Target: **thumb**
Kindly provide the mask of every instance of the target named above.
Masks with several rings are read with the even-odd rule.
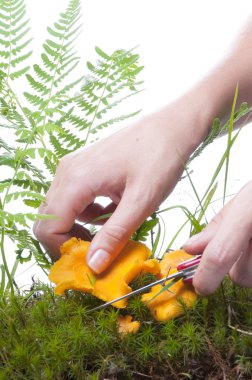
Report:
[[[125,192],[120,202],[112,215],[93,239],[87,255],[87,262],[89,266],[95,273],[102,273],[118,255],[124,247],[131,236],[141,223],[153,212],[150,208],[147,202],[135,198],[132,193]]]

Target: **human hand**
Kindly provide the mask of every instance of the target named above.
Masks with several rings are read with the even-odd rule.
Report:
[[[235,197],[223,207],[221,211],[217,214],[202,232],[194,236],[185,243],[183,247],[189,254],[197,254],[203,252],[202,258],[200,264],[193,281],[194,286],[197,292],[202,295],[213,293],[220,284],[226,274],[229,273],[230,278],[236,283],[244,287],[252,287],[252,190],[252,181],[246,184]]]
[[[59,258],[59,246],[73,235],[84,238],[88,237],[87,231],[74,221],[87,222],[109,212],[113,213],[93,239],[87,257],[89,265],[94,271],[98,273],[104,270],[122,249],[133,233],[143,221],[157,209],[160,204],[171,191],[182,174],[183,164],[201,139],[194,130],[197,121],[188,100],[187,107],[181,103],[177,103],[154,114],[141,119],[133,125],[123,129],[107,138],[96,143],[85,149],[66,156],[61,161],[56,171],[55,177],[46,196],[46,201],[40,208],[40,213],[57,215],[59,219],[39,221],[34,225],[34,234],[54,258]],[[99,196],[104,196],[110,198],[112,202],[105,208],[94,200]]]

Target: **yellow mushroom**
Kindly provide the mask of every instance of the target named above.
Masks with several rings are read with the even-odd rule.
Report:
[[[123,315],[118,315],[117,321],[117,325],[118,331],[120,335],[124,336],[130,333],[132,334],[137,333],[140,327],[140,322],[138,321],[132,321],[132,317],[131,315],[121,316]]]
[[[78,290],[88,293],[92,293],[93,289],[92,279],[94,279],[94,274],[91,270],[86,264],[86,254],[88,249],[90,245],[90,242],[83,241],[76,238],[72,238],[64,243],[61,247],[61,258],[57,261],[54,264],[51,268],[49,275],[49,280],[56,284],[55,293],[59,295],[63,295],[65,291],[69,289]]]
[[[94,288],[93,294],[97,297],[107,302],[127,294],[133,289],[128,284],[138,276],[143,270],[147,270],[145,264],[145,260],[149,257],[151,252],[144,244],[130,240],[119,255],[105,272],[97,276]],[[120,308],[125,308],[128,300],[124,299],[113,304],[113,306]]]
[[[156,296],[162,289],[162,285],[153,286],[150,292],[142,295],[142,301],[146,304],[154,318],[159,321],[166,321],[184,314],[183,305],[184,304],[188,307],[192,306],[195,301],[197,296],[192,285],[179,280],[179,281],[175,283],[168,289]],[[160,263],[160,272],[158,276],[160,278],[164,278],[171,274],[175,273],[177,270],[176,268],[178,264],[193,257],[182,250],[178,250],[166,254]],[[166,286],[169,282],[168,280],[165,284]],[[183,302],[178,302],[180,298]]]
[[[91,293],[102,300],[107,302],[124,295],[128,293],[132,290],[128,284],[142,272],[158,273],[159,266],[156,260],[147,260],[151,253],[149,249],[144,244],[133,241],[129,241],[123,250],[106,271],[99,275],[95,275],[86,263],[86,256],[90,243],[79,240],[74,237],[63,244],[61,248],[61,257],[52,267],[49,275],[49,279],[56,284],[55,293],[63,295],[65,290],[70,289],[79,290],[84,292]],[[125,299],[113,304],[116,308],[124,308],[128,301]]]

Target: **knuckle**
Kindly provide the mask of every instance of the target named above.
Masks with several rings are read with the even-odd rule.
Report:
[[[113,225],[108,228],[103,227],[105,236],[111,241],[116,244],[118,244],[124,242],[128,237],[128,231],[125,227],[118,225]]]
[[[217,268],[227,267],[229,264],[229,252],[225,246],[223,242],[217,241],[211,244],[210,252],[208,255],[208,264],[212,267],[219,267]]]

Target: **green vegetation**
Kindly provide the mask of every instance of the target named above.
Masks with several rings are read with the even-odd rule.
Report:
[[[74,77],[75,69],[81,61],[74,49],[74,43],[80,30],[81,0],[70,0],[67,9],[60,13],[59,20],[47,30],[48,34],[42,47],[40,62],[33,64],[30,50],[29,23],[26,18],[24,0],[3,0],[0,5],[0,129],[5,132],[0,139],[0,167],[7,168],[0,180],[0,214],[1,242],[0,247],[2,263],[0,267],[0,379],[12,380],[36,380],[121,379],[252,379],[252,322],[251,301],[252,291],[239,288],[226,279],[219,290],[213,296],[199,299],[191,310],[186,309],[183,317],[164,323],[156,323],[138,297],[130,299],[127,312],[142,323],[138,334],[119,337],[116,325],[118,311],[111,307],[91,314],[87,311],[100,303],[93,297],[69,291],[65,297],[56,297],[51,289],[42,284],[33,284],[29,291],[21,293],[15,282],[15,273],[18,265],[33,259],[46,274],[51,264],[50,258],[31,233],[31,223],[38,219],[54,217],[33,212],[42,202],[49,187],[59,161],[63,156],[99,138],[99,131],[135,115],[140,111],[122,114],[120,109],[121,103],[142,90],[142,81],[138,79],[143,67],[139,63],[139,55],[133,50],[118,50],[110,54],[96,47],[98,61],[94,64],[88,61],[86,71],[81,77]],[[233,124],[250,113],[251,107],[244,103],[237,110],[236,103],[238,91],[237,87],[229,121],[223,126],[218,119],[214,119],[210,133],[185,165],[184,177],[189,179],[197,206],[191,211],[182,204],[174,205],[158,210],[140,226],[132,238],[139,241],[149,241],[154,255],[160,256],[168,248],[172,247],[182,229],[189,226],[189,235],[200,232],[207,222],[207,210],[215,200],[218,176],[224,168],[223,203],[226,199],[230,151],[241,130],[233,132]],[[190,164],[205,148],[226,131],[227,144],[211,179],[203,195],[199,195],[191,179]],[[169,244],[164,245],[166,230],[162,216],[171,210],[181,211],[186,218],[174,236],[169,236]],[[7,243],[14,242],[15,264],[11,269],[7,259]],[[151,275],[134,282],[135,288],[152,279]],[[16,206],[22,203],[22,209],[16,214]]]
[[[0,179],[0,206],[1,252],[2,261],[1,272],[2,279],[1,295],[7,286],[14,293],[15,282],[13,278],[18,264],[33,259],[47,273],[51,260],[31,234],[31,222],[50,217],[32,212],[32,208],[36,210],[44,199],[59,161],[64,156],[98,138],[98,132],[135,115],[140,111],[121,114],[120,105],[141,90],[142,81],[137,79],[143,67],[139,65],[139,55],[132,50],[118,50],[111,54],[106,53],[96,46],[97,60],[95,64],[87,62],[86,72],[78,78],[74,77],[75,68],[82,62],[73,48],[80,29],[81,0],[71,0],[65,12],[60,13],[59,20],[47,29],[47,36],[42,47],[41,58],[38,63],[30,64],[31,52],[27,51],[30,43],[28,21],[25,15],[25,0],[7,0],[0,3],[0,43],[0,128],[6,132],[0,139],[0,166],[9,168],[5,177]],[[13,269],[9,268],[6,256],[6,245],[9,239],[16,244],[16,262]],[[21,201],[25,207],[18,213],[12,211],[20,208]],[[113,108],[118,109],[116,117]]]
[[[183,317],[163,323],[155,323],[138,297],[130,300],[127,312],[131,312],[135,319],[141,321],[140,331],[135,335],[129,335],[122,338],[118,335],[116,323],[118,313],[125,314],[124,310],[118,311],[112,307],[96,312],[87,312],[100,302],[92,297],[75,292],[68,292],[67,298],[55,296],[52,290],[42,285],[36,284],[31,294],[24,296],[16,296],[0,302],[0,379],[13,380],[19,379],[32,380],[42,379],[53,380],[73,379],[77,380],[88,379],[207,379],[251,379],[252,373],[251,359],[252,355],[252,291],[237,287],[226,280],[222,288],[211,297],[198,299],[193,309],[186,310]]]

